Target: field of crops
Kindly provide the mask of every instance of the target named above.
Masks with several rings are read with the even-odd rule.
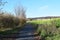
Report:
[[[60,40],[60,18],[56,18],[52,19],[47,19],[35,20],[29,21],[34,24],[38,24],[37,32],[38,32],[42,40]]]
[[[30,21],[31,23],[38,24],[44,24],[48,23],[49,24],[53,21],[54,22],[56,26],[60,26],[60,18],[56,18],[52,19],[46,19],[34,20]]]

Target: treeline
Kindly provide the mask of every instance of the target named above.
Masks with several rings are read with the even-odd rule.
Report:
[[[49,19],[56,18],[60,18],[60,16],[48,16],[44,17],[41,17],[29,18],[26,20],[32,20],[43,19]]]

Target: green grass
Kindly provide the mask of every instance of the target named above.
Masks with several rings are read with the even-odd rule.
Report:
[[[60,18],[56,18],[52,19],[47,19],[35,20],[30,21],[31,23],[38,24],[44,24],[48,23],[49,24],[53,21],[54,21],[56,26],[60,26]]]
[[[39,20],[34,20],[30,21],[30,22],[38,24],[43,24],[47,22],[48,23],[50,23],[52,19],[43,19]]]
[[[41,37],[41,39],[46,40],[60,40],[60,18],[56,18],[52,19],[45,19],[39,20],[35,20],[29,21],[34,24],[39,24],[38,29],[37,27],[37,31]],[[43,25],[40,25],[41,24]]]

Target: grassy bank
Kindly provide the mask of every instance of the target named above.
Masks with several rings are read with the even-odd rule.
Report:
[[[39,34],[42,40],[60,40],[60,18],[55,18],[57,19],[49,19],[37,20],[32,20],[31,23],[36,24],[37,24],[39,25],[35,27],[38,27],[37,30],[37,31]]]

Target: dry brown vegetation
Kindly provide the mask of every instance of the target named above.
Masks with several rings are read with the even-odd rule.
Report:
[[[2,28],[2,30],[6,29],[7,30],[9,28],[14,28],[23,26],[26,22],[25,11],[22,7],[22,9],[17,7],[15,10],[16,17],[15,15],[11,15],[10,13],[4,12],[0,13],[0,32]]]
[[[19,18],[12,16],[14,15],[6,14],[8,15],[4,14],[0,14],[0,29],[1,29],[5,28],[3,29],[8,28],[14,28],[18,26],[20,22]]]

